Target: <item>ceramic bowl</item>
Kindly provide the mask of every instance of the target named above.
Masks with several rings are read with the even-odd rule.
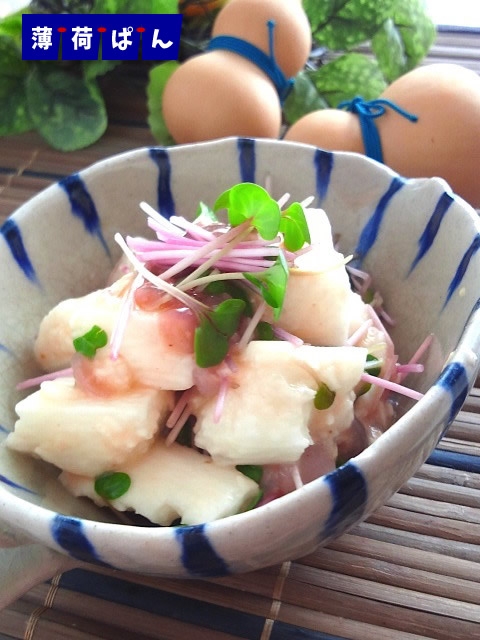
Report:
[[[0,357],[2,376],[0,395],[0,440],[4,440],[15,423],[14,405],[22,395],[14,389],[18,381],[39,373],[32,359],[32,345],[41,317],[57,302],[102,286],[120,251],[113,239],[114,233],[145,234],[145,222],[138,205],[144,199],[167,216],[177,212],[187,216],[195,212],[199,199],[212,204],[218,194],[241,180],[267,184],[275,198],[287,192],[297,201],[314,194],[315,204],[327,210],[342,253],[353,254],[374,279],[396,324],[391,332],[402,361],[407,361],[427,335],[434,334],[423,374],[416,376],[411,385],[424,394],[420,401],[401,400],[396,423],[363,452],[333,472],[257,509],[204,525],[166,528],[129,526],[100,520],[100,509],[66,495],[56,480],[54,468],[0,447],[0,514],[4,544],[16,545],[30,540],[47,550],[48,561],[59,557],[147,574],[185,578],[215,576],[252,570],[307,554],[359,522],[388,499],[427,458],[462,405],[477,374],[480,337],[478,286],[480,279],[480,227],[475,211],[453,194],[441,179],[404,179],[386,167],[357,154],[327,152],[313,147],[284,141],[233,139],[169,148],[146,148],[111,157],[52,186],[21,207],[1,228],[0,257]]]

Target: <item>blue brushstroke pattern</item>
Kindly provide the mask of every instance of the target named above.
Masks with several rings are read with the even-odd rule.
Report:
[[[4,345],[0,343],[0,351],[7,353],[11,353],[9,349]]]
[[[449,286],[446,299],[442,309],[444,309],[447,305],[456,289],[458,288],[468,268],[470,262],[480,247],[480,234],[477,234],[469,247],[465,253]]]
[[[157,166],[159,172],[157,186],[157,206],[158,210],[164,217],[169,218],[175,214],[175,205],[171,189],[171,165],[168,152],[165,148],[159,147],[153,147],[148,150],[150,156]]]
[[[56,543],[72,557],[84,561],[92,562],[106,566],[111,566],[100,559],[95,549],[84,533],[82,520],[72,517],[65,516],[58,514],[51,520],[51,534]]]
[[[333,504],[332,509],[325,524],[323,534],[328,537],[336,535],[355,522],[364,512],[368,496],[368,492],[367,483],[361,471],[353,462],[350,461],[339,468],[325,476],[325,480],[328,484],[331,492]]]
[[[427,225],[418,242],[419,246],[418,252],[410,268],[409,275],[414,269],[427,252],[432,246],[434,242],[442,221],[446,213],[454,201],[453,196],[445,192],[443,192],[439,199],[433,213],[428,222]]]
[[[192,636],[187,633],[178,637],[195,640],[195,629],[202,630],[198,633],[204,638],[209,638],[208,631],[212,630],[217,638],[217,632],[230,638],[260,639],[265,623],[265,617],[232,608],[159,589],[129,581],[119,576],[104,575],[81,569],[74,569],[62,574],[60,581],[60,588],[87,595],[104,601],[127,606],[135,610],[147,612],[165,619],[176,620],[191,626]]]
[[[388,204],[392,198],[405,184],[405,180],[399,176],[395,176],[392,180],[386,192],[380,199],[372,215],[361,232],[358,244],[355,250],[355,255],[361,260],[363,260],[376,241]]]
[[[7,433],[7,435],[11,431],[4,426],[0,424],[0,432]]]
[[[94,201],[79,173],[75,173],[65,178],[58,183],[62,187],[68,196],[72,213],[82,221],[87,232],[94,236],[98,237],[108,256],[110,256],[110,251],[101,231],[101,224]]]
[[[228,575],[229,571],[226,563],[216,552],[209,541],[205,525],[194,525],[196,526],[177,527],[175,531],[176,536],[181,546],[182,551],[181,556],[182,562],[186,570],[193,576],[198,577],[221,576]]]
[[[334,163],[334,155],[332,152],[316,149],[314,156],[314,164],[316,180],[316,191],[320,201],[323,201],[327,194],[329,186]]]
[[[17,483],[16,483],[5,476],[1,474],[0,475],[0,482],[4,483],[4,484],[13,488],[21,490],[25,492],[33,495],[37,495],[36,491],[31,490],[24,486]]]
[[[463,405],[468,395],[469,389],[469,383],[466,371],[463,365],[458,362],[452,362],[446,366],[437,380],[436,384],[448,392],[452,397],[452,403],[448,419],[451,422]]]
[[[480,456],[453,452],[436,449],[432,453],[427,460],[427,464],[473,473],[480,473]]]
[[[8,218],[0,228],[0,233],[4,238],[15,261],[27,278],[33,283],[38,284],[36,273],[25,248],[21,231],[13,218]]]
[[[256,165],[255,142],[253,139],[245,138],[240,138],[237,140],[238,158],[241,182],[255,182]]]

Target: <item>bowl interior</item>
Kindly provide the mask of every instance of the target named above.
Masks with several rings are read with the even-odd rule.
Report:
[[[175,213],[193,218],[200,199],[211,206],[220,192],[241,181],[251,181],[266,186],[276,198],[289,192],[293,201],[315,195],[314,205],[326,209],[342,253],[354,255],[355,262],[371,274],[395,323],[391,332],[401,360],[406,363],[427,335],[434,334],[424,373],[411,380],[412,387],[425,392],[438,377],[448,357],[457,347],[478,300],[477,285],[480,278],[479,227],[474,210],[452,194],[446,184],[438,179],[405,180],[385,167],[355,154],[325,152],[312,147],[279,141],[232,139],[217,142],[170,148],[142,149],[110,158],[47,189],[22,207],[2,228],[0,290],[2,297],[0,312],[0,358],[3,384],[0,393],[0,441],[4,440],[15,421],[14,405],[22,395],[14,389],[18,382],[39,372],[32,358],[32,347],[40,319],[57,302],[104,285],[106,277],[120,255],[113,233],[145,235],[145,218],[138,206],[143,199],[167,216]],[[0,489],[9,491],[29,502],[39,503],[62,513],[95,519],[106,517],[92,505],[69,497],[55,482],[56,469],[16,454],[0,446]],[[411,400],[400,402],[399,416],[411,408]]]

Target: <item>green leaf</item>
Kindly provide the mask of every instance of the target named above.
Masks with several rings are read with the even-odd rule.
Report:
[[[224,301],[217,306],[210,315],[211,320],[219,332],[228,338],[234,335],[238,328],[240,320],[245,308],[245,301],[238,299],[230,299]]]
[[[314,405],[317,410],[323,410],[327,409],[332,406],[336,396],[336,392],[331,390],[326,384],[322,382],[319,386],[314,399]]]
[[[274,318],[278,319],[281,313],[285,296],[289,273],[288,266],[282,253],[281,252],[273,266],[259,272],[243,274],[246,279],[258,288],[264,300],[274,311]]]
[[[310,72],[303,71],[296,75],[294,85],[283,106],[283,111],[287,124],[292,124],[308,113],[328,107],[328,103],[320,96],[314,84],[311,79]]]
[[[94,357],[98,349],[106,346],[108,339],[106,332],[97,325],[93,325],[89,331],[73,340],[73,344],[75,351],[84,355],[90,358]]]
[[[230,225],[236,227],[251,218],[252,224],[262,238],[266,240],[273,240],[279,232],[281,212],[278,204],[263,187],[253,183],[245,182],[236,185],[221,194],[214,204],[214,212],[224,208],[228,209],[228,217]]]
[[[19,47],[21,43],[22,23],[22,15],[28,12],[28,9],[24,8],[23,10],[10,14],[6,16],[0,20],[0,35],[10,36]]]
[[[84,76],[88,81],[102,75],[113,69],[121,63],[121,61],[115,60],[105,60],[100,59],[96,60],[86,60],[82,62]]]
[[[403,72],[408,72],[417,66],[427,54],[436,37],[436,29],[434,23],[425,11],[425,6],[423,0],[396,0],[392,16],[393,21],[403,44],[404,53],[406,58],[406,64]]]
[[[271,341],[276,339],[273,327],[271,324],[265,321],[260,321],[257,326],[255,332],[255,339],[258,340]]]
[[[229,346],[229,340],[237,330],[243,313],[245,308],[245,304],[243,300],[235,299],[230,299],[221,303],[214,309],[202,317],[194,335],[194,348],[196,363],[200,368],[206,368],[218,365],[223,361],[228,352]]]
[[[396,0],[329,0],[323,3],[316,0],[304,0],[304,7],[311,24],[313,38],[318,45],[326,47],[331,50],[350,50],[354,47],[370,39],[375,33],[381,24],[388,18],[392,11]]]
[[[147,95],[148,123],[150,127],[151,131],[157,142],[163,145],[174,145],[174,140],[167,128],[163,115],[162,108],[162,100],[166,84],[170,77],[179,66],[178,61],[168,61],[150,69],[148,82],[146,91]]]
[[[129,475],[123,472],[105,472],[95,479],[94,487],[95,491],[99,496],[108,501],[112,501],[124,495],[129,489],[131,485],[131,479]]]
[[[298,202],[293,202],[286,210],[282,211],[282,215],[280,223],[280,230],[283,234],[285,247],[292,252],[297,251],[303,247],[305,243],[310,243],[311,241],[308,225],[305,216],[303,208]]]
[[[364,368],[365,372],[373,376],[378,377],[381,371],[381,363],[376,357],[369,353],[366,358],[366,364]],[[363,395],[369,391],[371,387],[371,383],[364,383],[359,388],[356,393],[356,397]]]
[[[236,465],[236,469],[246,476],[258,483],[261,481],[263,474],[263,467],[258,465]]]
[[[318,68],[312,75],[313,81],[319,92],[332,107],[336,107],[341,102],[345,100],[352,100],[355,96],[360,95],[366,100],[372,100],[376,98],[383,92],[387,85],[377,62],[360,53],[348,53]]]
[[[407,61],[401,36],[392,19],[388,18],[383,24],[372,39],[372,49],[376,56],[380,68],[387,81],[391,82],[404,73],[407,65]]]
[[[208,284],[204,289],[205,293],[212,295],[220,295],[225,294],[233,298],[241,300],[245,303],[244,312],[243,310],[244,315],[251,317],[253,314],[253,307],[248,295],[248,293],[245,288],[233,281],[225,280],[217,280]]]
[[[107,126],[107,115],[105,105],[98,86],[94,80],[87,80],[47,64],[35,67],[27,78],[26,90],[29,112],[35,126],[44,139],[53,147],[62,151],[71,151],[89,146],[103,135]]]
[[[95,0],[91,13],[110,14],[170,14],[178,13],[178,0]]]
[[[25,78],[29,68],[27,63],[21,59],[20,51],[11,36],[0,35],[0,102],[2,106],[0,118],[0,135],[20,134],[33,128],[33,123],[27,108],[25,85]]]

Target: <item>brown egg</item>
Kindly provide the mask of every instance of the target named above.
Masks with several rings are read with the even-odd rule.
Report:
[[[247,41],[269,54],[269,37],[267,25],[268,20],[273,20],[275,24],[274,31],[274,53],[276,62],[287,78],[294,77],[304,66],[308,58],[311,48],[311,28],[307,17],[303,9],[301,0],[230,0],[222,9],[217,16],[212,31],[212,37],[220,35],[231,35]]]
[[[454,64],[434,64],[418,68],[399,78],[386,89],[381,97],[388,99],[419,117],[415,124],[389,110],[376,121],[381,138],[385,163],[403,175],[411,177],[440,176],[448,182],[453,190],[476,207],[480,206],[480,78],[475,72]]]
[[[173,73],[166,85],[162,101],[162,110],[167,128],[177,143],[197,142],[231,136],[240,136],[278,138],[280,134],[281,120],[281,108],[278,95],[272,83],[263,72],[252,63],[236,54],[224,51],[213,51],[190,58]]]
[[[287,130],[284,139],[314,145],[329,150],[364,152],[364,148],[359,120],[357,116],[349,112],[336,109],[325,109],[309,113],[302,117]]]
[[[453,64],[433,64],[420,67],[402,76],[390,85],[380,97],[391,101],[408,112],[418,116],[418,122],[412,122],[389,108],[375,120],[381,141],[384,163],[405,177],[441,177],[447,181],[452,189],[475,207],[480,207],[480,76],[462,66]],[[352,151],[365,153],[358,116],[351,113],[333,109],[327,109],[308,114],[296,122],[287,132],[285,139],[312,144],[326,149]]]

